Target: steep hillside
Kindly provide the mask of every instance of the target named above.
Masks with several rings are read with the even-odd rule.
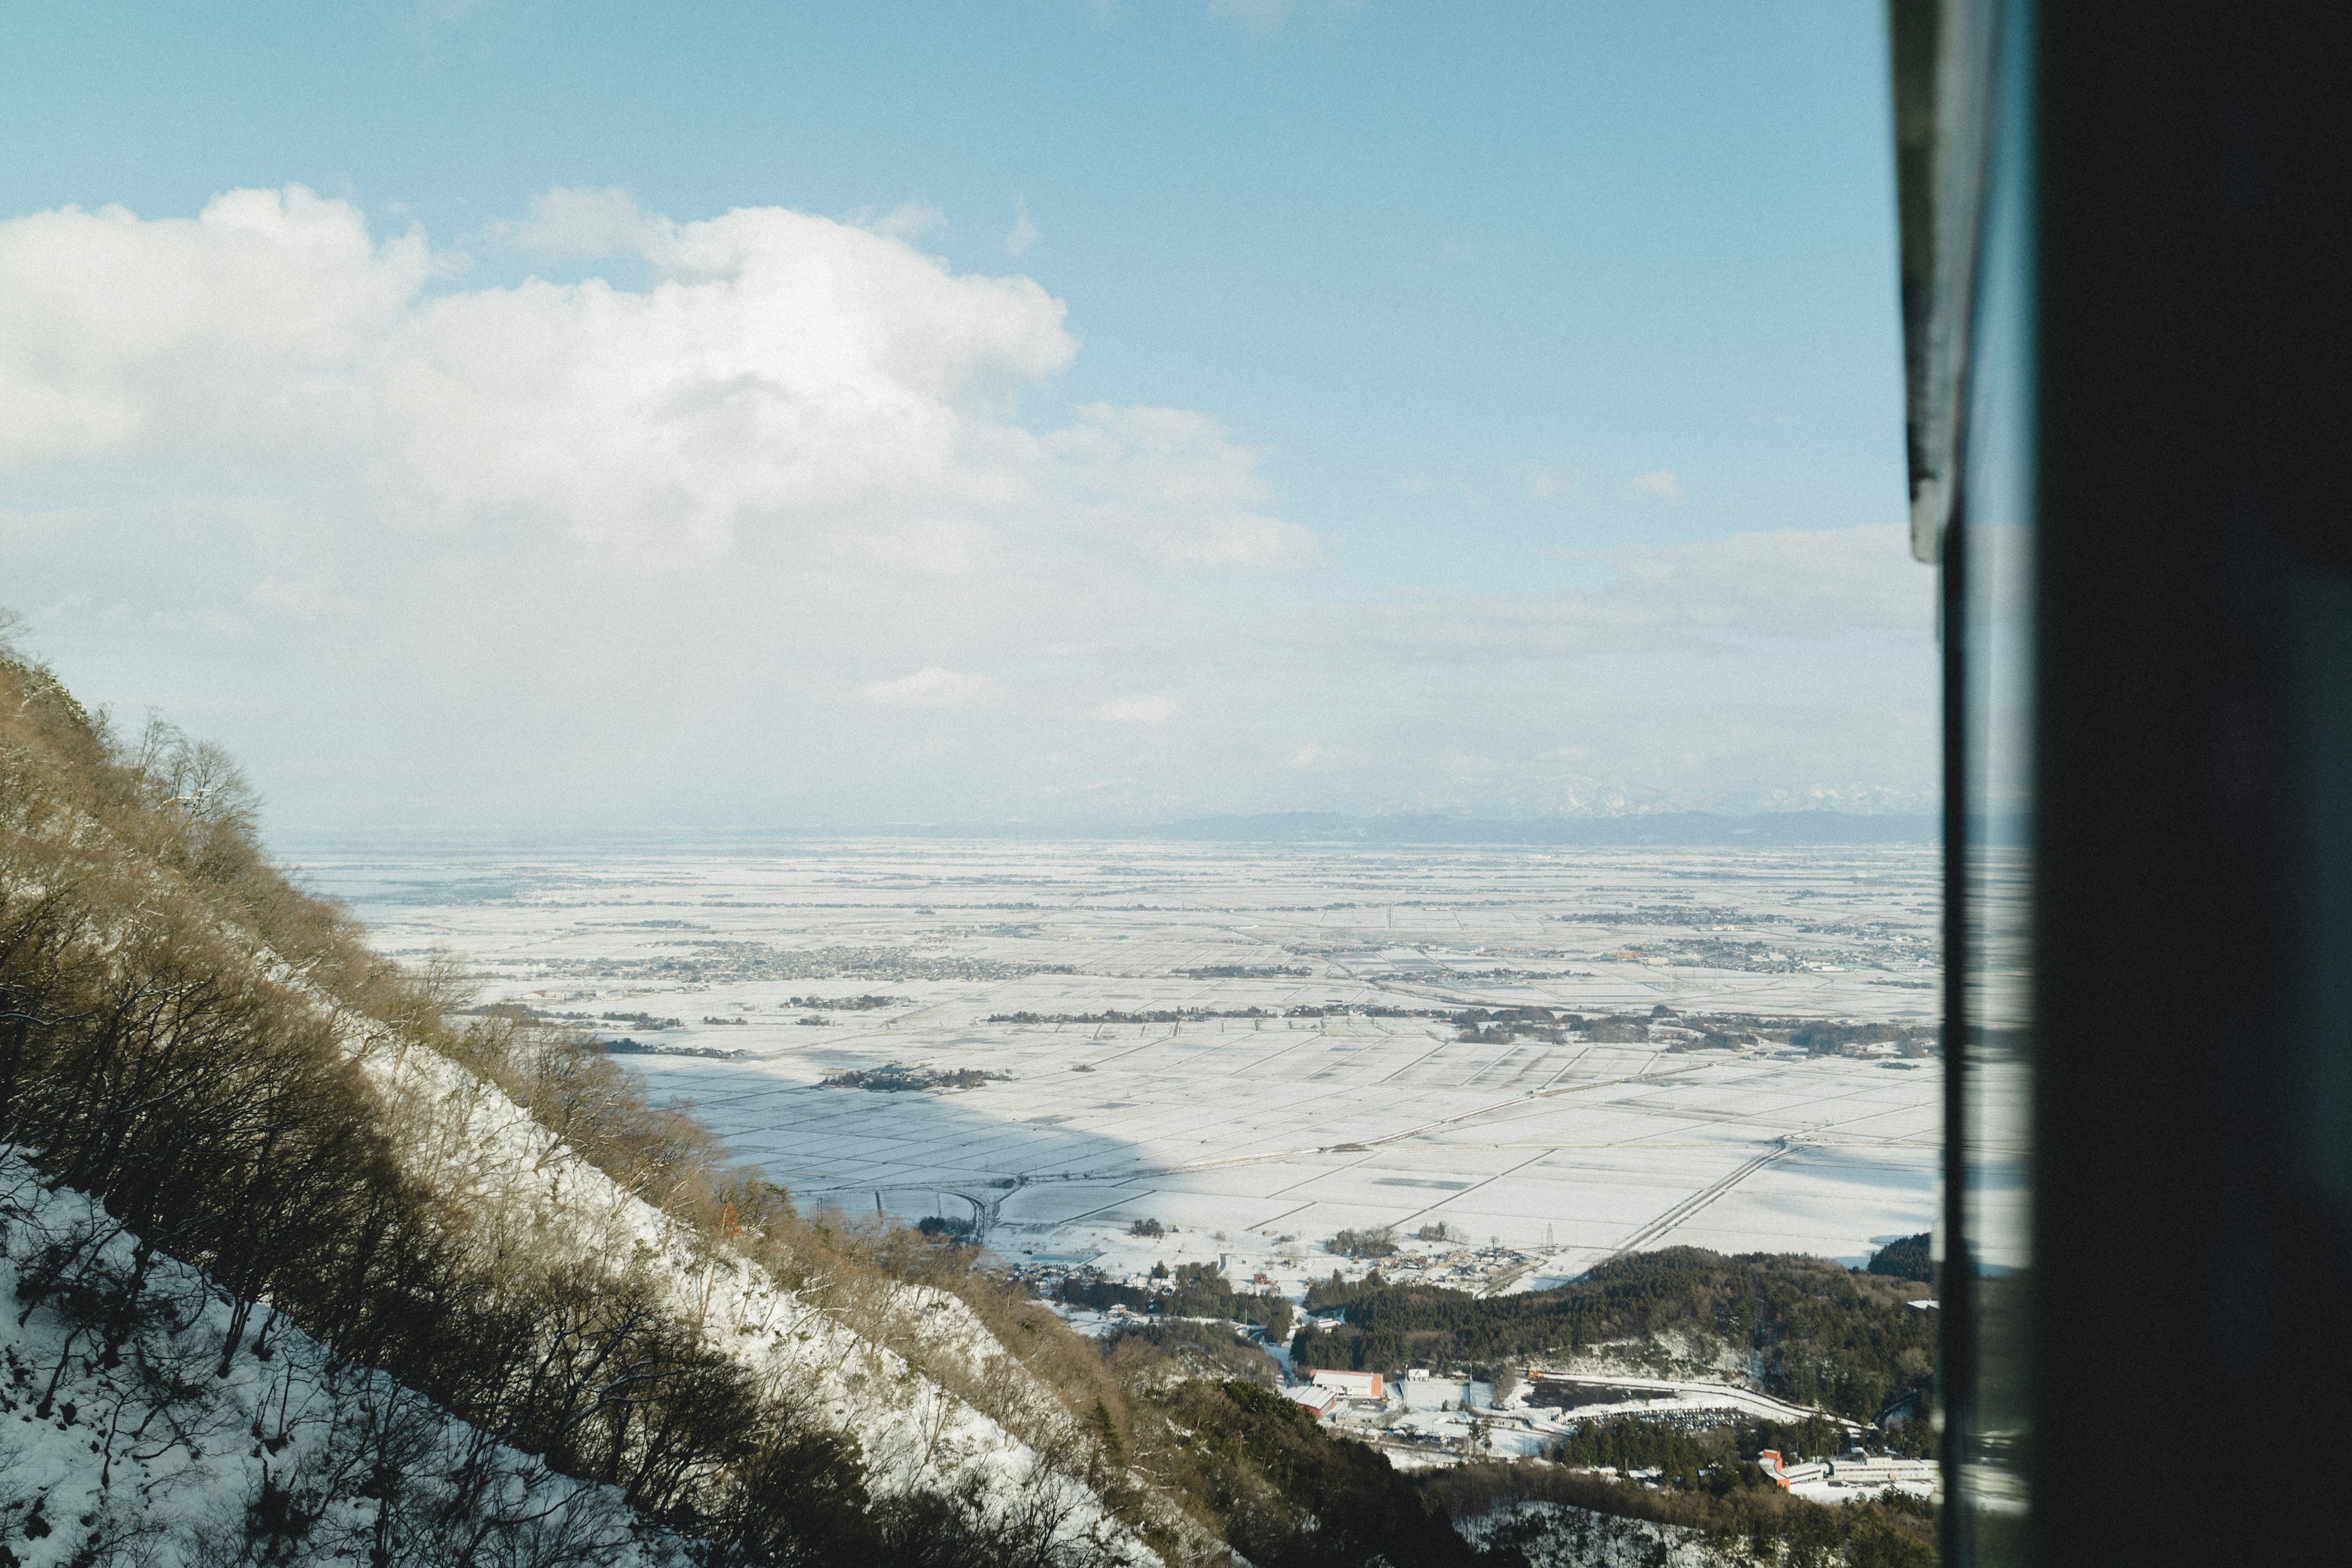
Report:
[[[390,1031],[350,1021],[359,1059],[390,1109],[403,1165],[434,1191],[465,1205],[487,1268],[499,1256],[536,1253],[579,1258],[623,1258],[659,1309],[752,1375],[769,1404],[858,1449],[866,1486],[877,1499],[953,1500],[973,1531],[985,1527],[1077,1561],[1145,1561],[1150,1556],[1087,1485],[1087,1432],[1042,1388],[1032,1386],[961,1300],[940,1291],[884,1278],[867,1279],[855,1314],[841,1314],[782,1285],[742,1247],[709,1236],[646,1201],[570,1148],[483,1075]],[[504,1068],[535,1057],[541,1072],[591,1068],[559,1039],[526,1037],[501,1041]],[[958,1383],[1005,1384],[992,1403],[1019,1414],[1034,1445],[926,1373],[927,1365],[961,1374]],[[463,1042],[478,1058],[493,1047],[479,1034]],[[763,1237],[788,1262],[790,1242]],[[919,1366],[891,1341],[921,1356]]]
[[[0,1133],[55,1183],[91,1195],[141,1243],[200,1272],[226,1300],[217,1376],[230,1382],[254,1352],[257,1321],[284,1319],[339,1363],[373,1368],[551,1470],[611,1487],[628,1507],[724,1562],[1152,1563],[1139,1527],[1186,1559],[1214,1550],[1214,1537],[1185,1511],[1108,1465],[1100,1429],[1007,1353],[963,1302],[877,1266],[888,1237],[827,1238],[773,1188],[721,1165],[690,1121],[646,1105],[623,1073],[576,1043],[494,1019],[456,1023],[446,974],[409,974],[370,954],[345,916],[292,887],[255,847],[252,799],[224,755],[159,725],[124,742],[34,665],[0,659]]]

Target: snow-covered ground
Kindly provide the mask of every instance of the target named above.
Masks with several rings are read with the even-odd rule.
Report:
[[[1605,1515],[1559,1504],[1528,1501],[1456,1523],[1462,1536],[1481,1547],[1507,1543],[1519,1547],[1531,1568],[1716,1568],[1723,1558],[1710,1550],[1700,1532],[1652,1522]]]
[[[499,1446],[384,1376],[333,1363],[321,1347],[283,1321],[268,1322],[219,1374],[231,1304],[196,1271],[163,1256],[139,1261],[134,1239],[83,1193],[49,1186],[12,1148],[0,1144],[0,1552],[26,1568],[79,1562],[136,1563],[154,1568],[255,1560],[363,1565],[379,1547],[395,1563],[457,1568],[478,1563],[677,1568],[687,1561],[676,1540],[644,1526],[614,1492],[554,1475],[534,1458]],[[99,1314],[136,1279],[135,1306],[110,1352]],[[273,1538],[289,1558],[237,1554]]]
[[[336,1365],[289,1325],[275,1321],[221,1373],[229,1305],[196,1271],[135,1253],[136,1241],[81,1194],[48,1188],[14,1152],[0,1151],[0,1220],[6,1223],[0,1289],[25,1304],[0,1336],[0,1542],[21,1537],[15,1562],[226,1563],[215,1550],[257,1528],[290,1531],[302,1561],[630,1567],[678,1555],[607,1490],[583,1488],[495,1445],[380,1374]],[[370,1019],[336,1013],[346,1047],[395,1108],[385,1123],[410,1171],[468,1211],[474,1246],[550,1247],[639,1274],[713,1346],[736,1357],[807,1420],[853,1437],[877,1495],[930,1494],[1089,1562],[1147,1568],[1160,1561],[1087,1486],[1094,1439],[953,1295],[877,1279],[854,1288],[855,1299],[805,1300],[743,1257],[670,1219],[563,1145],[489,1081]],[[97,1343],[107,1313],[93,1306],[136,1277],[137,1333],[129,1347]],[[72,1288],[44,1294],[37,1280],[62,1255]],[[373,1477],[404,1478],[389,1504]]]
[[[1654,1008],[1922,1023],[1934,1019],[1937,862],[1925,847],[1635,851],[879,840],[776,843],[755,852],[387,847],[383,841],[291,846],[314,882],[350,900],[384,949],[411,957],[440,946],[463,953],[503,996],[652,1045],[740,1055],[632,1057],[656,1090],[691,1098],[705,1121],[803,1201],[979,1220],[1007,1258],[1092,1258],[1109,1274],[1218,1258],[1293,1290],[1335,1266],[1319,1244],[1341,1227],[1436,1225],[1528,1255],[1520,1288],[1555,1282],[1629,1245],[1807,1251],[1852,1260],[1932,1219],[1942,1075],[1935,1058],[1812,1057],[1769,1046],[1677,1052],[1643,1043],[1465,1042],[1439,1014],[1470,1005],[1647,1015]],[[1012,1075],[966,1090],[888,1093],[817,1087],[825,1075],[897,1062]],[[1086,1015],[1190,1011],[1192,1019],[1074,1023]],[[891,999],[862,1011],[809,1005],[864,995]],[[681,1021],[657,1032],[607,1013]],[[1170,1234],[1129,1236],[1147,1217]]]
[[[1612,1373],[1605,1377],[1561,1378],[1562,1382],[1605,1385],[1609,1392],[1623,1394],[1623,1398],[1580,1401],[1573,1408],[1573,1418],[1579,1421],[1624,1415],[1657,1415],[1721,1411],[1778,1422],[1796,1423],[1825,1413],[1810,1406],[1794,1404],[1749,1388],[1724,1382],[1680,1380]],[[1523,1390],[1514,1402],[1540,1410],[1530,1396],[1536,1390]]]
[[[1489,1408],[1492,1402],[1492,1384],[1449,1378],[1398,1379],[1388,1385],[1401,1398],[1406,1411],[1416,1412]]]

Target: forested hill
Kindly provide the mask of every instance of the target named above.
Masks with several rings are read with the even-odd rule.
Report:
[[[1379,1282],[1318,1284],[1307,1299],[1309,1312],[1345,1311],[1343,1324],[1303,1330],[1291,1347],[1294,1363],[1318,1367],[1401,1372],[1408,1366],[1570,1358],[1602,1347],[1675,1337],[1700,1362],[1734,1358],[1764,1391],[1865,1422],[1921,1394],[1932,1376],[1935,1323],[1930,1313],[1908,1306],[1924,1286],[1801,1255],[1725,1255],[1685,1246],[1632,1255],[1601,1265],[1578,1281],[1552,1289],[1481,1298],[1443,1288]]]

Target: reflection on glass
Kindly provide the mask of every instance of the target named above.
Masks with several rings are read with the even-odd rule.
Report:
[[[1948,557],[1957,574],[1947,657],[1956,661],[1961,833],[1953,868],[1960,919],[1956,964],[1947,1180],[1958,1201],[1948,1210],[1943,1293],[1948,1330],[1945,1412],[1950,1544],[1954,1562],[1995,1564],[2024,1563],[2032,1355],[2025,1298],[2032,1288],[2030,1110],[2032,1057],[2032,367],[2030,113],[2023,5],[2007,6],[1999,53],[1971,357],[1969,404],[1960,503]]]

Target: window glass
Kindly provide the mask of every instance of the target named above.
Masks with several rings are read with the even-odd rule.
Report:
[[[2006,6],[1997,60],[1986,205],[1979,253],[1960,504],[1948,556],[1955,573],[1947,644],[1958,696],[1959,836],[1953,848],[1957,920],[1949,1098],[1943,1310],[1947,1314],[1946,1430],[1950,1541],[1957,1563],[2023,1563],[2031,1363],[2026,1295],[2031,1289],[2032,879],[2033,413],[2032,243],[2026,6]]]

